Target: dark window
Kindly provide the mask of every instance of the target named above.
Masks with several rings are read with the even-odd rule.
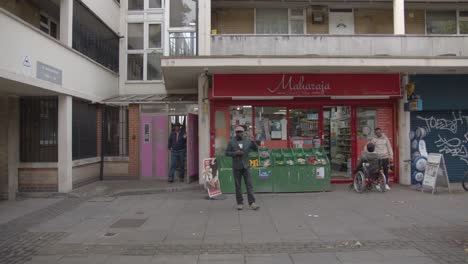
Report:
[[[128,10],[143,10],[144,6],[144,0],[128,0]]]
[[[93,157],[97,157],[97,113],[96,106],[88,103],[88,102],[73,99],[73,106],[72,137],[72,156],[73,160]]]
[[[119,37],[78,0],[74,0],[73,17],[73,48],[106,67],[118,73],[119,68]]]
[[[22,97],[20,100],[20,162],[58,162],[58,150],[57,146],[58,134],[58,101],[57,97]]]
[[[128,107],[106,107],[106,120],[104,129],[105,135],[105,152],[104,152],[106,156],[128,156]]]

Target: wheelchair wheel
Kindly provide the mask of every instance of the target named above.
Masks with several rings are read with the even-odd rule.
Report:
[[[385,192],[386,190],[386,177],[383,172],[380,172],[378,178],[376,180],[375,184],[379,186],[381,188],[377,189],[377,190],[381,192]]]
[[[366,182],[364,173],[362,171],[358,171],[355,175],[353,183],[354,190],[358,193],[361,193],[365,190]]]

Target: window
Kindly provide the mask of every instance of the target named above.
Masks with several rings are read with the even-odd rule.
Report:
[[[196,55],[196,33],[194,32],[172,32],[174,33],[170,33],[169,39],[170,45],[170,55],[173,56],[192,56]]]
[[[288,34],[288,9],[256,9],[256,34]]]
[[[162,8],[162,5],[161,0],[149,0],[149,8]]]
[[[302,8],[293,8],[291,9],[290,10],[290,34],[305,34],[305,16],[304,9]]]
[[[151,24],[149,25],[148,48],[161,48],[161,24]]]
[[[142,50],[143,48],[143,40],[144,36],[143,27],[143,23],[135,23],[133,24],[128,24],[128,50]]]
[[[427,34],[457,34],[457,16],[456,11],[426,11],[426,24]]]
[[[132,23],[128,25],[128,39],[127,48],[128,52],[127,61],[127,80],[132,81],[145,81],[162,80],[162,74],[160,62],[160,58],[162,55],[162,24],[157,24]],[[148,33],[145,37],[144,30],[144,26],[148,26],[147,31]]]
[[[128,0],[128,10],[143,10],[144,8],[144,0]]]
[[[106,106],[105,114],[106,118],[105,126],[104,130],[105,136],[105,152],[104,152],[106,156],[128,156],[128,107],[110,107]]]
[[[160,53],[148,53],[147,66],[148,71],[147,75],[147,79],[150,80],[162,80],[162,74],[161,63],[161,58],[162,54]]]
[[[72,47],[86,56],[115,72],[119,72],[119,37],[85,6],[80,2],[82,1],[74,0],[73,17],[73,28]]]
[[[73,117],[72,124],[72,156],[73,160],[95,157],[97,156],[97,113],[96,106],[87,102],[73,99],[73,103],[72,112]]]
[[[41,13],[40,16],[40,22],[39,26],[40,30],[49,35],[57,39],[58,39],[58,25],[56,21],[51,18],[51,17],[44,13]]]
[[[459,14],[459,33],[462,34],[468,34],[468,11],[460,11]]]
[[[58,136],[58,101],[57,97],[22,97],[20,100],[20,162],[58,162],[58,150],[57,146]]]
[[[287,147],[287,138],[288,134],[287,129],[288,124],[287,119],[287,111],[286,107],[255,107],[255,140],[260,141],[262,145],[266,146],[268,148],[283,148]]]
[[[190,0],[170,0],[170,27],[192,27],[196,26],[196,20],[197,22],[196,13],[196,1]]]

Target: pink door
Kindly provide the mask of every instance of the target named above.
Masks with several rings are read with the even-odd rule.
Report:
[[[187,171],[188,181],[191,182],[198,176],[199,169],[198,156],[198,115],[189,113],[187,117]]]
[[[168,138],[168,117],[165,115],[153,115],[151,116],[141,116],[141,143],[140,147],[141,153],[141,168],[142,178],[152,178],[167,179],[168,175],[168,152],[167,148]]]

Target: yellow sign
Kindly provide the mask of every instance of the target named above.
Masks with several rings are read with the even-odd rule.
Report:
[[[259,160],[257,159],[253,160],[250,160],[250,166],[253,167],[258,167],[259,165]]]

